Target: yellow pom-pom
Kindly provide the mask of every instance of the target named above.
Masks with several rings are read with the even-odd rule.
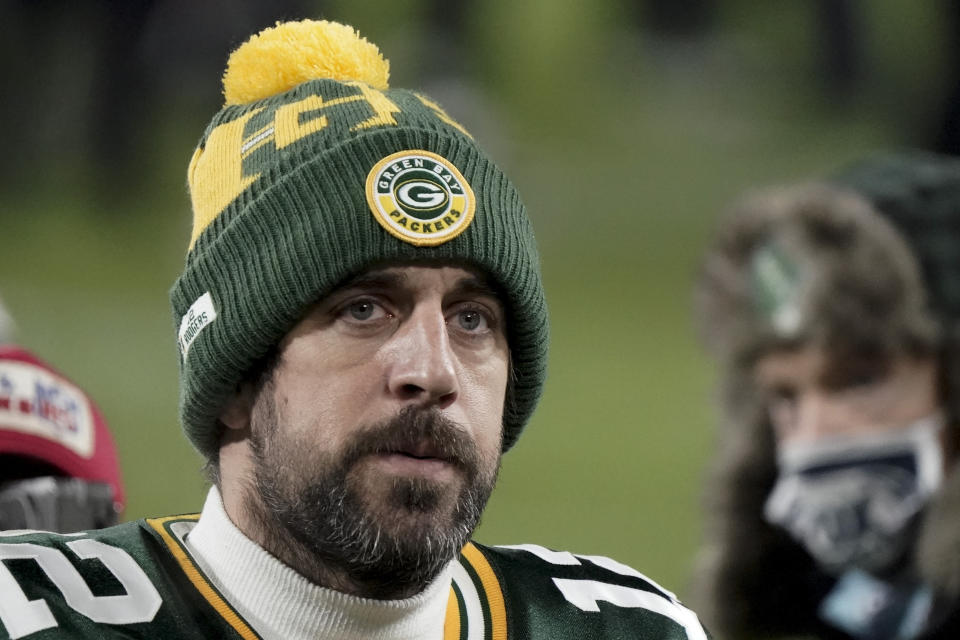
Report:
[[[377,46],[362,38],[356,30],[349,26],[329,21],[304,20],[296,22],[277,23],[275,27],[265,29],[237,48],[230,56],[223,78],[224,96],[227,105],[243,104],[284,92],[308,80],[326,78],[342,81],[361,81],[383,91],[388,88],[389,62],[384,59]]]

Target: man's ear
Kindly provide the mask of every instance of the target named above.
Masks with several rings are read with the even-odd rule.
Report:
[[[254,397],[253,385],[247,383],[243,383],[238,386],[237,390],[226,403],[219,417],[221,422],[229,429],[236,430],[246,430],[249,426]]]

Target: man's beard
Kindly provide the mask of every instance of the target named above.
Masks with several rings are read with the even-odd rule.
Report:
[[[305,576],[322,585],[369,597],[386,599],[407,597],[423,590],[459,552],[474,531],[495,484],[499,466],[499,450],[495,460],[484,460],[467,434],[437,410],[404,409],[392,419],[357,431],[340,451],[311,454],[311,443],[278,440],[278,418],[270,383],[259,394],[258,410],[253,411],[250,442],[255,464],[252,491],[258,495],[246,499],[248,511],[259,522],[265,548]],[[372,470],[368,465],[361,472],[356,465],[368,456],[404,450],[425,440],[432,445],[432,454],[454,466],[463,483],[455,497],[450,484],[421,477],[394,477],[385,491],[375,491],[369,481]]]

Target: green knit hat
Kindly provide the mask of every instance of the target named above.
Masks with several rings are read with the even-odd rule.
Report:
[[[219,447],[219,412],[253,366],[298,322],[307,308],[347,279],[376,264],[438,261],[475,266],[490,277],[504,292],[514,378],[504,414],[504,451],[513,445],[535,408],[545,379],[548,337],[548,320],[534,235],[516,188],[459,124],[426,96],[386,86],[389,67],[376,48],[347,26],[329,22],[305,21],[279,24],[253,37],[232,54],[224,78],[226,105],[209,124],[190,163],[188,178],[195,224],[184,270],[170,291],[180,350],[180,418],[186,434],[202,455],[215,457]]]

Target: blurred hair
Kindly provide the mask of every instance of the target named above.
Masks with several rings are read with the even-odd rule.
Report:
[[[732,206],[704,260],[695,291],[699,328],[706,345],[726,366],[749,367],[758,356],[770,350],[805,345],[818,345],[832,352],[867,351],[889,355],[902,352],[931,355],[938,348],[939,332],[936,318],[930,309],[917,261],[899,233],[862,198],[851,192],[818,183],[753,192]],[[774,250],[796,270],[791,303],[796,309],[795,325],[784,328],[773,310],[766,308],[758,290],[756,259],[759,251]]]

